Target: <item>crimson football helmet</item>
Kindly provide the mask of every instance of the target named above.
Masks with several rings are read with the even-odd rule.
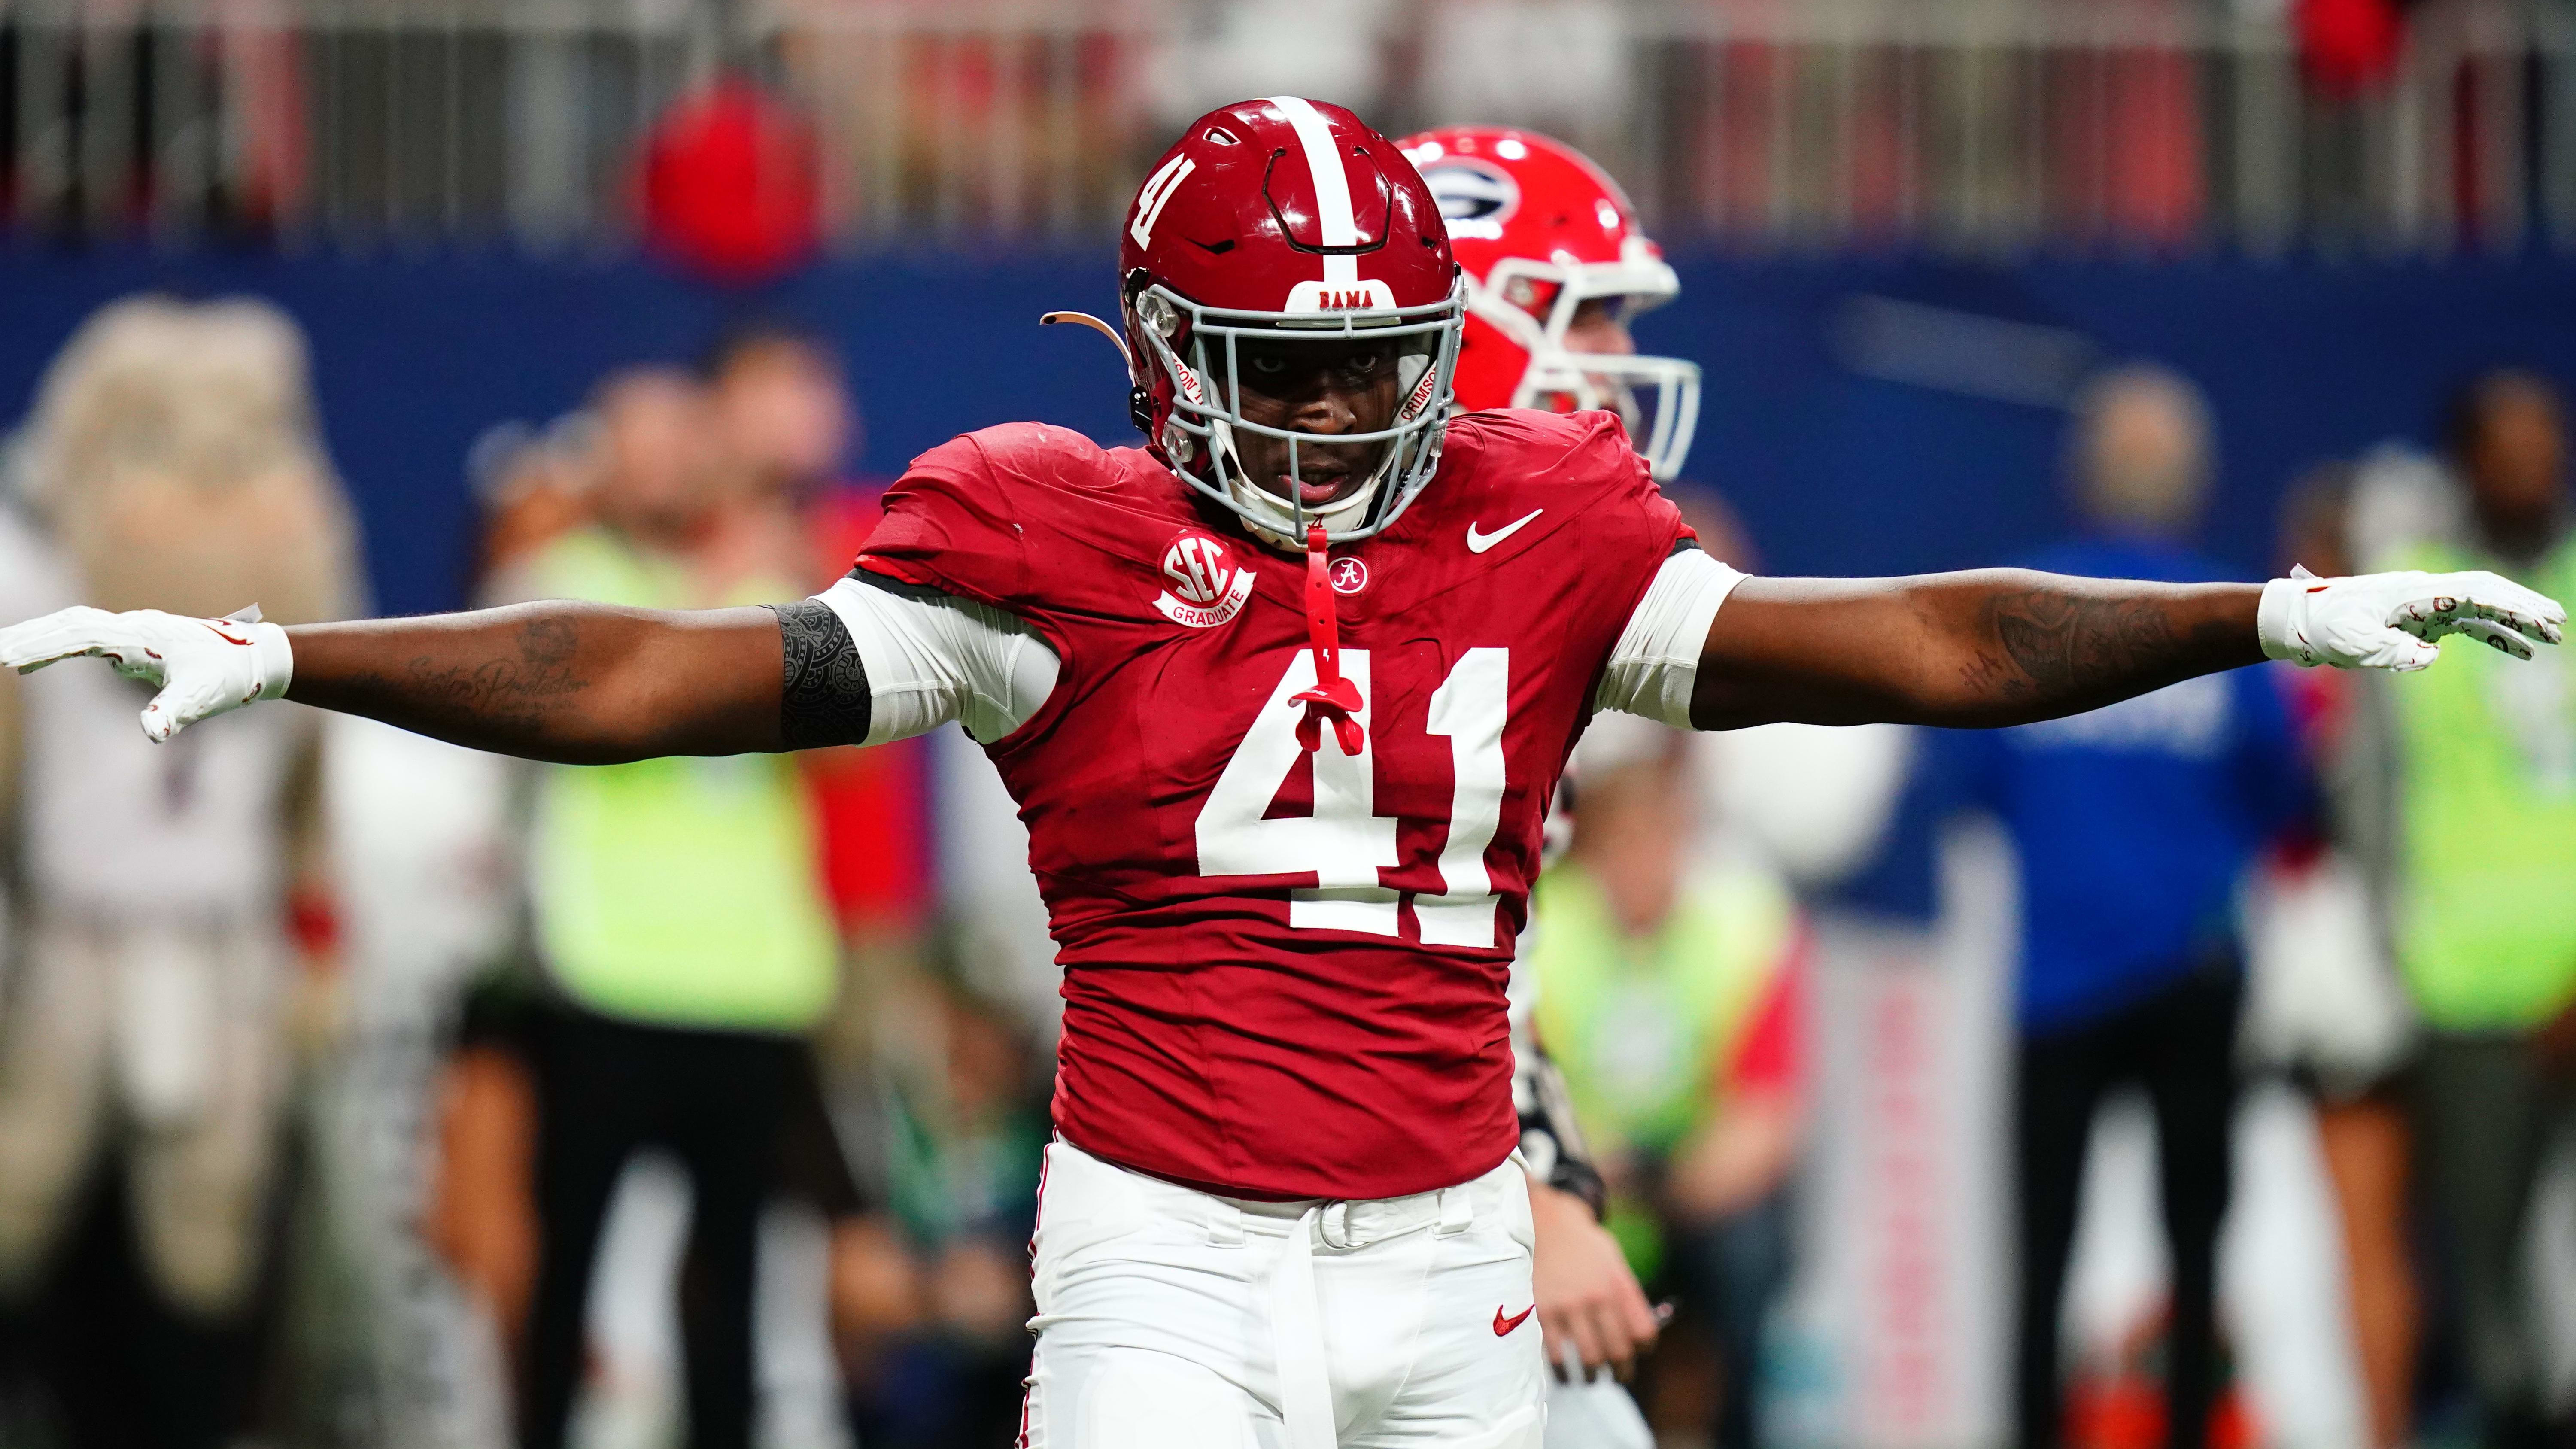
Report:
[[[1437,198],[1468,283],[1468,314],[1454,388],[1459,405],[1471,409],[1511,406],[1567,411],[1605,407],[1617,410],[1657,479],[1678,471],[1695,429],[1701,379],[1697,364],[1678,358],[1571,351],[1566,338],[1582,303],[1601,299],[1618,305],[1620,321],[1672,299],[1679,281],[1655,244],[1642,234],[1630,203],[1615,182],[1579,152],[1536,133],[1497,127],[1453,127],[1420,133],[1399,143]]]
[[[1120,257],[1122,313],[1130,361],[1134,420],[1154,453],[1186,483],[1236,513],[1258,539],[1291,551],[1307,547],[1310,525],[1322,524],[1331,544],[1367,538],[1397,518],[1435,471],[1466,308],[1466,294],[1436,200],[1397,146],[1341,106],[1283,96],[1230,104],[1198,118],[1150,171],[1126,217]],[[1235,360],[1239,341],[1336,343],[1377,338],[1394,351],[1401,399],[1389,427],[1373,432],[1334,435],[1256,424],[1243,418]],[[1293,478],[1300,443],[1381,443],[1384,451],[1375,471],[1348,495],[1317,507],[1269,492],[1244,475],[1234,441],[1244,433],[1286,439]]]

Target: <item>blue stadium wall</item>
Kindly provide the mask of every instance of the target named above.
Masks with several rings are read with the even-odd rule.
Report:
[[[1639,322],[1644,346],[1697,358],[1709,377],[1692,472],[1734,500],[1773,572],[1897,572],[2005,560],[2052,537],[2065,523],[2056,487],[2064,414],[2049,402],[2069,358],[2155,357],[2197,377],[2215,399],[2222,461],[2207,545],[2249,577],[2269,571],[2273,513],[2282,488],[2309,464],[2394,436],[2429,440],[2440,394],[2474,367],[2510,360],[2576,378],[2576,267],[2527,261],[2388,266],[2212,260],[2157,264],[2047,259],[1986,268],[1918,259],[1789,261],[1683,257],[1683,299]],[[713,293],[641,261],[539,260],[501,254],[418,258],[46,250],[22,246],[0,254],[0,409],[18,418],[48,357],[90,309],[137,288],[273,297],[309,328],[333,457],[360,502],[379,605],[388,611],[434,610],[460,601],[472,519],[462,459],[485,427],[512,418],[541,421],[573,405],[597,376],[622,362],[689,359],[733,314],[792,316],[841,340],[868,421],[863,471],[884,476],[951,434],[1007,419],[1042,418],[1123,442],[1124,386],[1107,345],[1087,332],[1034,325],[1046,308],[1110,309],[1110,261],[1104,254],[953,251],[824,264],[759,295]],[[1893,339],[1854,348],[1854,317],[1908,318]]]

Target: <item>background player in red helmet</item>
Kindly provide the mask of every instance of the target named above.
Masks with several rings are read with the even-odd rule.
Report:
[[[1146,449],[1105,449],[1064,429],[1015,423],[959,438],[914,461],[851,577],[801,604],[683,613],[552,602],[450,616],[300,627],[75,608],[0,632],[0,663],[24,669],[87,653],[160,687],[142,719],[155,740],[217,712],[282,696],[483,748],[576,763],[885,740],[957,721],[982,742],[1020,804],[1066,974],[1055,1117],[1035,1250],[1038,1345],[1023,1439],[1044,1446],[1442,1446],[1529,1449],[1542,1433],[1542,1358],[1530,1308],[1530,1224],[1512,1094],[1504,985],[1556,776],[1590,713],[1605,708],[1702,728],[1887,719],[1979,727],[2057,716],[2266,657],[2379,668],[2423,668],[2451,632],[2521,655],[2560,634],[2562,608],[2491,573],[2401,574],[2177,587],[2001,570],[1876,581],[1750,580],[1701,553],[1607,413],[1447,412],[1464,298],[1434,200],[1391,143],[1340,108],[1275,96],[1196,120],[1140,190],[1122,248],[1121,302]]]
[[[1457,408],[1614,409],[1660,481],[1677,475],[1695,430],[1700,369],[1687,359],[1637,356],[1628,320],[1678,294],[1678,279],[1640,227],[1622,189],[1589,159],[1554,139],[1513,128],[1461,125],[1419,133],[1398,142],[1440,205],[1469,295],[1453,394]],[[1616,1239],[1601,1224],[1604,1184],[1583,1148],[1562,1078],[1529,1028],[1537,984],[1525,971],[1514,984],[1516,1080],[1536,1231],[1535,1298],[1553,1372],[1547,1440],[1556,1449],[1647,1449],[1652,1434],[1621,1381],[1659,1334],[1659,1322]]]
[[[1523,406],[1563,412],[1602,408],[1616,411],[1658,480],[1676,477],[1695,430],[1701,385],[1698,365],[1682,358],[1637,355],[1627,324],[1635,315],[1669,301],[1679,292],[1677,276],[1639,226],[1632,206],[1615,181],[1582,154],[1550,138],[1513,128],[1461,126],[1418,133],[1399,142],[1438,201],[1468,287],[1468,308],[1455,384],[1456,403],[1466,410]]]

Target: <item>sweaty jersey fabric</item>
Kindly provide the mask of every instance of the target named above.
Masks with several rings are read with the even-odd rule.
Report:
[[[1305,562],[1259,547],[1139,449],[1106,450],[1067,430],[1026,423],[973,433],[923,455],[891,492],[860,568],[1005,610],[1033,626],[1060,660],[1060,679],[1037,714],[986,747],[1019,805],[1066,979],[1054,1118],[1065,1139],[1102,1159],[1233,1197],[1375,1199],[1465,1182],[1504,1160],[1517,1142],[1504,981],[1537,866],[1543,811],[1612,650],[1661,564],[1688,533],[1609,415],[1505,411],[1454,420],[1437,477],[1395,526],[1334,556],[1342,673],[1360,686],[1367,746],[1356,756],[1299,748],[1292,695],[1315,682],[1304,610]]]

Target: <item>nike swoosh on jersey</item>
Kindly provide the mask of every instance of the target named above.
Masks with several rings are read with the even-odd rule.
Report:
[[[1481,533],[1474,522],[1468,524],[1466,542],[1471,552],[1481,554],[1507,539],[1544,512],[1543,506],[1489,534]]]
[[[1498,1306],[1493,1325],[1493,1331],[1497,1337],[1507,1336],[1531,1315],[1535,1308],[1534,1304],[1517,1315],[1506,1317],[1501,1306]]]

